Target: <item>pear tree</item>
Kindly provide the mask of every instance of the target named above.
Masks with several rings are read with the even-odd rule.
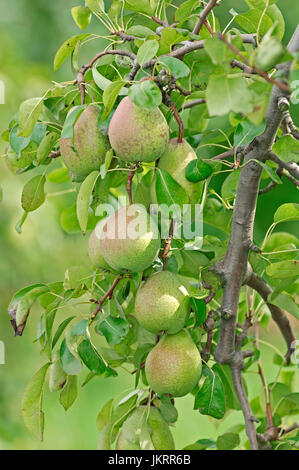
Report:
[[[16,337],[34,325],[29,312],[36,301],[40,309],[36,347],[41,349],[41,366],[25,388],[22,405],[23,419],[29,431],[42,440],[47,419],[42,410],[43,392],[47,386],[66,410],[77,400],[80,386],[88,387],[89,381],[117,381],[119,367],[128,371],[133,389],[119,397],[111,397],[101,410],[96,410],[100,450],[175,450],[172,432],[178,417],[176,403],[187,393],[194,397],[194,411],[215,422],[226,420],[227,415],[241,409],[244,418],[234,430],[193,442],[186,441],[186,450],[217,449],[298,449],[299,434],[292,416],[299,413],[299,395],[295,390],[296,347],[295,320],[299,320],[298,297],[298,238],[280,224],[299,220],[299,204],[282,201],[261,241],[255,242],[254,225],[257,202],[281,184],[299,185],[299,133],[292,116],[293,85],[299,77],[299,26],[287,46],[283,41],[286,24],[275,0],[246,0],[247,11],[230,10],[231,20],[224,25],[218,12],[226,7],[226,0],[112,0],[87,0],[71,10],[79,32],[60,46],[54,60],[55,72],[66,60],[71,63],[69,79],[23,102],[2,137],[7,142],[6,163],[14,174],[28,175],[21,199],[23,214],[15,229],[26,232],[26,218],[46,202],[48,186],[54,182],[73,197],[72,206],[61,207],[61,228],[69,237],[81,231],[90,258],[85,265],[66,266],[65,279],[23,287],[11,299],[8,310]],[[286,344],[286,351],[271,348],[277,379],[271,383],[263,369],[259,330],[276,324]],[[178,216],[188,209],[190,230],[200,221],[201,230],[191,238],[182,230],[188,222]],[[82,65],[82,48],[86,56],[91,40],[100,43],[98,54]],[[260,394],[252,397],[249,386],[253,373],[260,375]],[[69,316],[67,306],[80,304],[80,314]],[[102,42],[97,34],[99,25],[106,30]]]

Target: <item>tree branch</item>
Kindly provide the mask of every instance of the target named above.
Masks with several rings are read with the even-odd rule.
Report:
[[[96,303],[98,303],[97,307],[91,316],[91,321],[93,321],[101,310],[104,303],[107,299],[112,298],[112,297],[114,290],[119,282],[123,277],[122,275],[119,275],[114,281],[110,288],[109,289],[106,293],[101,299],[101,300]]]
[[[130,57],[134,62],[136,59],[136,55],[133,53],[129,51],[123,50],[107,50],[99,53],[86,65],[82,66],[79,71],[77,75],[76,82],[78,85],[79,89],[81,93],[81,104],[83,105],[85,102],[85,75],[88,70],[92,68],[95,63],[102,57],[106,55],[117,55]]]
[[[199,18],[194,28],[193,33],[194,34],[198,35],[208,16],[212,10],[217,4],[217,1],[219,0],[210,0],[209,2],[202,12],[200,13]]]
[[[299,141],[299,132],[293,121],[289,111],[290,105],[289,101],[286,97],[282,97],[278,102],[278,106],[283,115],[284,122],[287,128],[295,139]]]
[[[245,64],[251,68],[252,72],[256,73],[262,77],[268,82],[275,85],[280,88],[284,91],[288,93],[291,91],[289,85],[281,81],[279,81],[270,77],[265,71],[255,66],[250,66],[250,63],[248,59],[232,44],[225,38],[225,36],[220,33],[219,32],[218,37],[221,41],[222,41],[239,57],[240,57]],[[240,68],[245,67],[244,65],[239,62],[238,63]]]
[[[225,257],[221,268],[224,284],[223,297],[221,309],[222,315],[220,335],[214,358],[221,363],[230,363],[234,355],[235,329],[240,291],[247,268],[247,264],[249,249],[253,236],[253,228],[262,167],[252,160],[265,161],[274,142],[275,137],[281,123],[282,115],[277,105],[278,99],[285,94],[280,88],[274,86],[266,116],[266,128],[263,134],[255,139],[251,150],[245,157],[245,164],[241,170],[235,203],[230,239]],[[289,50],[294,52],[299,49],[299,28],[298,26],[289,45]],[[286,63],[278,67],[287,75],[290,67],[290,63]]]
[[[241,287],[247,274],[249,249],[252,244],[255,213],[262,169],[260,165],[253,160],[265,161],[273,144],[283,116],[277,105],[280,96],[288,96],[286,90],[282,90],[281,87],[275,86],[272,91],[271,97],[266,116],[266,128],[263,134],[254,139],[251,149],[245,157],[245,164],[241,170],[234,209],[230,238],[225,257],[222,262],[215,265],[215,270],[221,274],[223,281],[223,296],[220,310],[221,318],[219,339],[214,356],[215,360],[222,364],[229,364],[231,369],[235,388],[239,399],[245,420],[246,430],[252,450],[258,449],[257,437],[253,417],[247,396],[242,382],[241,373],[244,366],[244,351],[235,351],[235,340],[239,298]],[[299,50],[299,26],[298,26],[289,44],[289,51],[294,52]],[[289,76],[290,62],[278,66],[283,75]]]
[[[192,108],[192,107],[206,103],[206,100],[204,99],[197,99],[190,101],[184,104],[183,105],[180,109],[180,111],[181,111]]]
[[[297,179],[299,179],[299,166],[294,162],[285,162],[279,159],[273,152],[269,152],[268,157],[270,160],[278,164],[279,167],[285,169],[290,173]]]
[[[289,364],[291,356],[294,351],[294,342],[296,341],[296,337],[293,331],[286,312],[278,306],[272,304],[267,301],[268,296],[273,292],[272,289],[266,281],[254,273],[252,273],[250,277],[246,280],[246,284],[250,287],[254,289],[262,297],[269,309],[271,313],[273,319],[276,323],[281,333],[284,338],[287,345],[286,362]]]

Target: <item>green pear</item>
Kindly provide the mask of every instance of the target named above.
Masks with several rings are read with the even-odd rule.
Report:
[[[74,136],[69,138],[60,138],[60,144],[61,156],[70,173],[72,180],[79,182],[83,181],[88,174],[95,170],[100,170],[100,166],[104,162],[106,153],[109,148],[109,143],[108,138],[101,133],[98,126],[99,114],[99,109],[91,104],[80,115],[74,126]]]
[[[141,272],[150,266],[157,257],[161,246],[159,231],[155,221],[146,211],[142,205],[134,204],[129,206],[123,207],[108,218],[106,223],[103,227],[100,242],[100,249],[106,262],[115,270],[120,271]]]
[[[60,358],[59,353],[56,352],[54,355],[53,360],[49,368],[49,388],[50,392],[55,392],[61,390],[65,384],[67,379],[67,375],[63,369],[62,367],[62,363]]]
[[[118,106],[111,120],[109,127],[109,137],[112,148],[121,159],[128,162],[152,162],[161,157],[165,149],[169,139],[169,129],[165,118],[161,111],[157,108],[150,110],[138,107],[131,101],[129,97],[125,97]]]
[[[139,289],[136,297],[135,306],[135,315],[140,325],[148,331],[158,334],[162,331],[172,334],[176,333],[183,328],[188,317],[189,311],[189,297],[186,289],[177,275],[169,271],[163,271],[155,274],[148,279],[144,283]]]
[[[157,450],[174,450],[175,448],[174,441],[169,427],[158,409],[152,406],[149,408],[146,406],[141,406],[136,408],[123,425],[116,444],[116,450],[143,450],[140,445],[140,437],[141,429],[147,422],[147,426],[154,448]]]
[[[168,394],[177,397],[183,396],[189,393],[198,383],[201,373],[202,367],[200,354],[195,344],[187,331],[181,330],[178,334],[163,336],[159,342],[151,351],[146,359],[145,370],[147,380],[151,388],[159,395]]]
[[[89,238],[88,245],[88,250],[90,259],[94,267],[100,268],[111,271],[111,268],[104,258],[100,248],[100,234],[97,233],[97,229],[94,229],[91,234]]]
[[[186,192],[191,203],[197,203],[200,201],[200,197],[202,193],[203,184],[201,182],[197,183],[193,183],[188,181],[185,176],[185,170],[189,162],[198,158],[192,147],[184,139],[180,144],[176,138],[172,138],[169,142],[165,151],[161,157],[158,164],[158,168],[167,171],[173,178]],[[155,190],[156,178],[154,178],[152,185],[152,202],[157,203]]]

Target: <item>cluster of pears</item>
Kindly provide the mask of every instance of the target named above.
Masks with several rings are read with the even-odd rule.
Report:
[[[139,107],[132,102],[129,97],[124,97],[120,103],[111,119],[108,131],[108,138],[99,127],[100,110],[94,105],[90,105],[81,113],[74,126],[73,136],[60,138],[61,155],[73,181],[81,182],[92,171],[99,170],[105,159],[106,152],[111,146],[118,158],[125,162],[153,162],[159,159],[158,168],[165,170],[184,188],[191,202],[197,201],[202,189],[201,184],[195,184],[188,181],[185,177],[185,168],[190,161],[197,158],[193,148],[184,140],[180,143],[176,138],[169,140],[169,128],[166,120],[159,108],[148,110]],[[155,179],[152,184],[152,202],[156,203],[155,184]]]
[[[158,395],[169,394],[175,397],[186,395],[197,385],[201,372],[201,359],[199,351],[188,332],[184,329],[190,310],[188,292],[177,275],[169,271],[156,272],[145,280],[137,292],[135,306],[135,315],[140,325],[145,329],[157,335],[162,335],[160,341],[153,348],[146,359],[145,370],[148,383]],[[169,141],[169,129],[164,116],[158,108],[150,111],[139,108],[126,97],[121,101],[112,118],[109,128],[109,140],[117,156],[125,161],[132,162],[144,161],[151,162],[159,158],[159,167],[173,174],[174,179],[184,187],[190,198],[194,195],[194,185],[186,180],[184,169],[191,159],[198,158],[187,142],[178,143],[175,139]],[[156,223],[140,204],[133,204],[123,207],[102,221],[92,233],[89,240],[89,255],[95,266],[117,273],[130,273],[142,272],[151,266],[157,257],[161,248],[161,241]]]

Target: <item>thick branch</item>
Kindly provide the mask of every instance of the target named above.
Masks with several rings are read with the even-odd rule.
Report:
[[[208,16],[212,10],[217,4],[217,0],[210,0],[209,2],[202,12],[200,13],[199,18],[193,31],[193,33],[198,35]]]
[[[258,276],[254,272],[246,282],[247,285],[257,291],[266,303],[271,313],[273,320],[275,321],[283,336],[287,345],[287,349],[286,360],[289,364],[291,355],[294,351],[294,346],[296,339],[296,337],[293,331],[286,312],[278,306],[272,304],[267,301],[268,296],[273,292],[272,289],[265,280]]]
[[[223,297],[221,309],[222,315],[220,335],[214,358],[221,363],[229,363],[233,359],[235,340],[235,330],[240,290],[247,268],[249,247],[253,237],[253,228],[262,167],[252,160],[265,161],[274,141],[277,132],[281,123],[282,115],[277,105],[279,97],[286,95],[280,88],[274,86],[266,116],[266,128],[263,134],[255,139],[252,150],[245,156],[245,164],[241,170],[235,203],[230,239],[222,269],[224,284]],[[290,51],[295,51],[299,49],[299,26],[295,32],[289,46]],[[281,70],[286,76],[289,72],[290,62],[280,66]]]

